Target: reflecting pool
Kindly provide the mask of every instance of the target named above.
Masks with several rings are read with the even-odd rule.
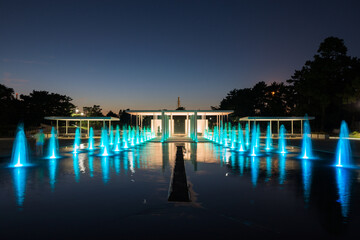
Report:
[[[200,238],[217,239],[228,238],[235,239],[240,236],[245,239],[254,238],[278,239],[331,238],[354,239],[360,237],[358,227],[360,223],[360,168],[340,168],[333,166],[334,154],[316,152],[317,159],[300,159],[301,150],[297,148],[288,148],[285,154],[279,153],[276,145],[268,151],[264,140],[255,156],[212,142],[184,143],[168,143],[152,142],[144,143],[108,156],[102,156],[100,148],[90,151],[85,148],[73,153],[72,149],[62,149],[60,153],[62,157],[53,159],[31,158],[31,167],[23,168],[11,168],[6,161],[0,162],[0,202],[1,216],[0,221],[1,231],[0,235],[4,239],[25,238],[32,235],[38,239],[66,239],[70,238],[89,239],[120,238],[124,239],[147,238],[155,239],[182,238],[187,239]],[[169,187],[172,179],[178,144],[184,147],[185,168],[191,202],[187,203],[168,202]],[[359,160],[354,158],[355,165],[359,166]]]

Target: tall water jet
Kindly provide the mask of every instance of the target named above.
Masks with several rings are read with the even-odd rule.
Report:
[[[257,141],[257,135],[258,137],[257,132],[256,125],[254,124],[253,126],[251,138],[251,147],[250,152],[251,150],[250,156],[254,157],[257,156],[258,150],[257,145],[256,147]]]
[[[342,121],[341,125],[339,138],[337,146],[336,155],[336,166],[339,167],[347,167],[351,166],[351,149],[349,139],[349,134],[348,127],[345,121]]]
[[[123,138],[122,136],[123,144],[123,148],[126,149],[128,148],[128,134],[127,129],[124,125],[123,127]]]
[[[116,128],[115,139],[115,145],[114,150],[115,152],[119,152],[121,147],[120,134],[119,128],[118,124]]]
[[[109,145],[112,145],[110,146],[114,145],[114,137],[113,128],[114,127],[110,126],[110,131],[109,136],[110,134],[109,139],[110,137],[109,141]]]
[[[54,127],[52,127],[51,134],[49,141],[48,150],[48,158],[53,159],[55,159],[59,157],[59,153],[58,142],[57,135],[56,131]]]
[[[239,149],[238,149],[240,152],[244,152],[245,151],[244,140],[243,133],[240,123],[238,126],[238,137]]]
[[[249,125],[250,124],[246,123],[245,132],[245,145],[248,147],[250,144],[250,132]]]
[[[267,126],[266,138],[265,149],[267,152],[271,150],[272,148],[272,140],[271,127],[269,123]]]
[[[88,150],[93,150],[95,149],[94,136],[93,128],[91,126],[89,132],[88,146]]]
[[[259,148],[260,148],[260,137],[261,133],[260,130],[260,126],[258,123],[257,127],[256,136],[256,147]]]
[[[339,198],[338,201],[340,203],[341,207],[342,216],[346,218],[347,216],[348,218],[348,213],[350,204],[351,190],[351,178],[349,169],[343,168],[336,168],[336,176],[338,191]]]
[[[80,128],[77,127],[75,132],[74,147],[73,153],[75,154],[79,152],[80,146]]]
[[[236,134],[234,126],[233,129],[231,131],[231,149],[234,149],[236,146]]]
[[[99,155],[106,157],[104,156],[109,156],[109,150],[110,150],[109,146],[109,142],[108,135],[106,129],[103,129],[102,132],[102,138],[103,146],[101,150],[101,154]]]
[[[13,145],[12,156],[10,166],[13,167],[23,167],[27,165],[28,163],[28,156],[27,141],[23,126],[22,124],[18,124],[17,132],[15,140]]]
[[[312,148],[311,133],[310,125],[308,120],[307,118],[304,122],[304,130],[302,142],[302,149],[301,158],[306,159],[313,158]]]
[[[280,134],[278,142],[278,149],[279,153],[283,154],[287,153],[286,148],[286,140],[285,136],[286,134],[286,130],[284,126],[285,125],[281,125],[280,130]]]
[[[13,171],[13,177],[14,191],[16,196],[17,204],[20,207],[22,207],[25,197],[26,181],[26,169],[22,168],[14,168]]]

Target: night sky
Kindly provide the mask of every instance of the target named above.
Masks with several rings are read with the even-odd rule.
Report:
[[[27,94],[33,90],[44,90],[68,95],[74,99],[73,103],[81,109],[84,106],[101,105],[105,113],[110,109],[116,112],[122,109],[175,109],[179,95],[185,109],[206,109],[219,104],[229,91],[235,88],[251,87],[259,81],[272,82],[285,81],[308,60],[312,58],[320,44],[326,37],[335,36],[344,39],[349,55],[360,57],[360,1],[296,1],[292,0],[276,1],[198,1],[194,0],[164,1],[103,1],[63,1],[0,0],[0,82],[22,94]]]

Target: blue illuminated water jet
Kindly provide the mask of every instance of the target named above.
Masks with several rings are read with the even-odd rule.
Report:
[[[336,163],[335,163],[337,167],[351,167],[351,149],[349,139],[349,132],[348,127],[345,121],[342,121],[341,125],[339,138],[336,151]]]
[[[24,167],[28,165],[28,154],[27,141],[23,126],[22,124],[18,124],[17,132],[15,140],[13,145],[12,156],[11,160],[10,167]]]
[[[312,147],[311,132],[310,125],[308,120],[307,118],[304,122],[304,130],[302,142],[302,149],[301,158],[305,159],[309,159],[313,158]]]
[[[250,124],[246,123],[245,132],[245,142],[246,146],[249,146],[250,144],[250,132],[249,125]]]
[[[268,153],[272,148],[272,140],[271,127],[269,123],[267,126],[266,138],[265,149]]]
[[[93,129],[91,126],[89,132],[88,146],[88,150],[93,150],[95,149],[94,134]]]
[[[100,151],[101,151],[100,155],[105,157],[110,155],[110,154],[109,150],[110,152],[109,141],[107,131],[106,129],[102,129],[102,138],[103,146]]]
[[[238,151],[243,152],[245,151],[245,147],[244,142],[243,132],[240,123],[238,126],[238,139],[239,147]]]
[[[48,150],[48,158],[53,159],[59,158],[59,148],[57,135],[56,131],[54,127],[52,127],[51,134],[49,141]]]
[[[115,135],[115,146],[113,150],[115,152],[119,152],[121,148],[120,132],[119,127],[117,124]]]
[[[286,130],[284,126],[285,125],[281,125],[280,129],[280,133],[278,143],[278,149],[279,153],[283,154],[287,153],[286,146],[286,137],[285,139],[286,134]]]
[[[75,154],[79,152],[80,146],[80,128],[77,127],[75,133],[74,145],[73,150],[74,148],[73,153]]]
[[[250,152],[251,150],[250,156],[254,157],[258,155],[258,149],[257,144],[258,140],[257,139],[258,136],[257,131],[255,123],[253,126],[251,138],[251,144],[250,149],[251,147]]]

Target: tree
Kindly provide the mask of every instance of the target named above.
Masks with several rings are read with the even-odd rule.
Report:
[[[312,61],[307,61],[301,70],[297,70],[291,78],[287,81],[294,88],[294,92],[297,109],[295,110],[299,114],[303,114],[307,113],[317,117],[319,126],[321,130],[330,130],[338,125],[342,118],[346,118],[345,113],[344,102],[353,102],[355,96],[358,96],[360,88],[359,79],[359,60],[351,57],[347,56],[347,50],[343,40],[335,37],[328,37],[321,43],[317,52]]]
[[[75,105],[71,103],[72,100],[73,99],[65,95],[61,95],[56,93],[50,93],[46,91],[37,91],[33,90],[33,92],[28,95],[20,95],[24,109],[25,115],[25,122],[34,125],[39,125],[43,120],[45,116],[71,116],[71,114],[75,108]]]
[[[118,118],[119,116],[112,111],[111,110],[105,115],[108,117],[113,117]]]
[[[93,107],[83,107],[83,111],[85,116],[90,117],[101,117],[103,116],[102,112],[102,108],[101,110],[100,105],[93,105]]]

